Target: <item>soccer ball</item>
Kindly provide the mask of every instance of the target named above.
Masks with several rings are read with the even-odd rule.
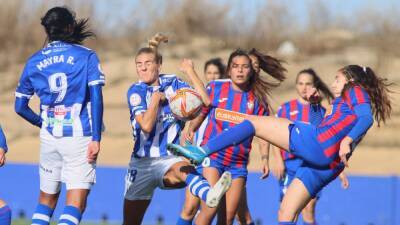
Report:
[[[201,98],[201,97],[197,92],[192,89],[188,88],[181,88],[183,89],[178,89],[169,99],[169,104],[171,111],[177,119],[186,121],[194,118],[198,115],[201,110],[203,104]]]

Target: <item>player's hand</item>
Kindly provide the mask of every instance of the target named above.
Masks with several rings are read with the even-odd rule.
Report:
[[[341,185],[343,189],[348,189],[349,185],[350,185],[349,182],[348,178],[347,177],[344,173],[343,171],[339,176],[339,178],[341,181]]]
[[[100,142],[96,141],[91,141],[89,144],[87,154],[87,158],[89,163],[95,163],[97,159],[98,155],[100,151]]]
[[[268,177],[269,175],[270,170],[269,167],[268,159],[262,159],[262,166],[261,171],[262,175],[261,175],[260,179],[264,179]]]
[[[275,160],[274,166],[272,168],[272,172],[275,177],[279,180],[282,180],[284,178],[285,174],[285,165],[283,161],[284,160]]]
[[[321,96],[319,92],[316,88],[312,87],[314,88],[311,88],[307,89],[306,97],[310,103],[319,103],[321,100]]]
[[[164,102],[166,99],[166,97],[164,93],[162,92],[155,92],[152,94],[152,98],[156,98],[159,102]]]
[[[347,140],[346,138],[341,141],[340,146],[339,154],[341,162],[343,162],[346,167],[348,167],[348,158],[351,153],[351,149],[350,144]]]
[[[186,74],[187,74],[192,70],[194,70],[194,65],[192,60],[188,59],[183,59],[180,65],[180,71],[181,71]]]
[[[4,149],[2,148],[0,148],[0,167],[4,165],[6,161],[6,153]]]

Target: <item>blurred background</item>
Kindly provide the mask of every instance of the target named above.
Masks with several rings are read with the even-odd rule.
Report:
[[[98,160],[99,169],[98,182],[90,198],[84,222],[120,223],[123,194],[124,171],[129,161],[133,145],[126,96],[127,89],[137,78],[133,59],[138,48],[144,46],[149,38],[157,32],[163,32],[170,37],[169,43],[161,46],[160,51],[164,55],[163,73],[175,73],[185,79],[179,71],[179,63],[184,58],[192,58],[198,73],[203,79],[203,63],[210,58],[220,57],[226,61],[230,53],[237,48],[249,49],[253,47],[287,62],[288,78],[281,86],[272,92],[271,103],[275,109],[282,103],[295,97],[294,80],[298,71],[312,66],[328,85],[334,80],[335,71],[348,64],[358,64],[370,67],[380,75],[398,84],[400,80],[400,0],[348,0],[344,1],[312,0],[250,0],[246,1],[236,0],[147,0],[91,0],[82,1],[2,0],[0,8],[0,122],[6,134],[10,151],[7,155],[9,165],[0,170],[0,197],[5,199],[14,209],[14,218],[23,217],[29,218],[36,204],[38,185],[37,165],[39,154],[38,130],[17,116],[13,111],[14,91],[26,60],[32,54],[44,46],[45,34],[39,20],[48,9],[54,6],[65,5],[74,10],[79,18],[90,18],[90,25],[98,37],[87,41],[85,45],[95,50],[100,57],[107,82],[104,89],[105,109],[104,121],[106,129],[102,143],[102,151]],[[391,119],[379,128],[373,127],[352,157],[347,172],[350,176],[350,188],[344,192],[336,181],[326,188],[317,209],[317,219],[322,224],[400,224],[400,138],[398,129],[400,128],[399,88],[397,84],[392,95],[394,111]],[[266,182],[258,179],[259,160],[258,149],[252,152],[249,168],[253,172],[248,181],[250,208],[260,224],[274,224],[279,203],[276,179],[271,175]],[[163,191],[156,194],[145,219],[146,224],[174,224],[183,201],[182,191]],[[32,109],[39,110],[37,98],[32,98]],[[270,165],[274,163],[272,156]]]

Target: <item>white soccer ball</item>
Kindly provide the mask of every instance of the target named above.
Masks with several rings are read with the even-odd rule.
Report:
[[[183,89],[178,89],[169,99],[169,104],[171,111],[177,119],[186,121],[195,118],[200,112],[203,104],[201,98],[201,97],[195,90],[188,88],[181,88]]]

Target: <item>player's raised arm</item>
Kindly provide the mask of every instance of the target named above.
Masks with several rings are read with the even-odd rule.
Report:
[[[202,81],[197,74],[194,68],[194,65],[192,60],[188,59],[183,59],[180,66],[180,70],[186,74],[190,79],[192,82],[193,87],[200,95],[205,106],[209,106],[211,103],[209,96],[204,86]]]

